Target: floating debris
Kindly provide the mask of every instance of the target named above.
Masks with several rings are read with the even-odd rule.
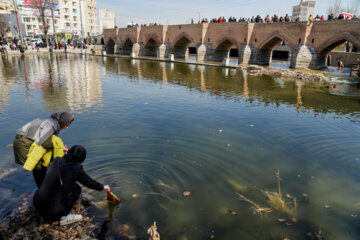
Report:
[[[13,144],[9,144],[5,147],[9,148],[13,148]]]
[[[149,240],[160,240],[160,235],[157,231],[157,228],[155,220],[153,224],[147,231],[147,232],[150,236]]]
[[[328,209],[332,208],[329,206],[331,205],[325,204],[324,208]]]
[[[138,198],[138,194],[132,194],[133,199],[134,198]]]
[[[222,133],[223,131],[223,129],[219,129],[219,132]]]
[[[302,196],[306,198],[308,197],[308,194],[307,193],[303,193]]]
[[[191,192],[190,194],[190,191],[184,191],[183,194],[183,196],[187,197],[190,196]]]
[[[292,198],[290,194],[286,194],[287,199],[288,198]]]
[[[231,147],[231,144],[227,144],[227,147]]]
[[[301,178],[301,174],[298,174],[297,177],[300,178]]]
[[[277,221],[281,223],[286,222],[286,219],[282,218],[278,218]]]
[[[254,127],[254,125],[250,125],[250,127]]]
[[[229,209],[229,214],[233,216],[238,214],[237,213],[237,212],[230,210]]]

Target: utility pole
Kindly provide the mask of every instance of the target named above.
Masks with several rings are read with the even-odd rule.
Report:
[[[13,3],[16,16],[18,25],[19,33],[21,42],[21,46],[23,43],[23,36],[22,31],[21,24],[18,13],[18,6],[15,2],[15,0],[13,0]]]
[[[198,12],[199,20],[199,22],[201,22],[200,19],[200,12]]]

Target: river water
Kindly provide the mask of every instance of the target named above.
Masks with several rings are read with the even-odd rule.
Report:
[[[27,172],[14,163],[12,149],[7,145],[11,143],[18,128],[34,118],[48,116],[52,111],[65,110],[75,114],[75,122],[59,135],[68,146],[80,144],[87,148],[88,154],[84,166],[89,175],[100,182],[111,185],[112,189],[123,201],[115,210],[112,221],[108,225],[107,237],[119,238],[122,234],[144,240],[148,227],[156,220],[161,239],[304,239],[320,231],[326,239],[360,239],[360,207],[360,129],[360,89],[346,80],[329,86],[319,83],[283,80],[266,76],[253,76],[236,69],[126,59],[54,54],[48,55],[10,56],[0,58],[0,169],[0,212],[3,216],[16,204],[23,193],[34,194],[35,186],[31,173]],[[276,173],[279,169],[282,197],[290,208],[294,208],[292,197],[297,199],[296,209],[291,216],[275,211],[262,216],[255,214],[250,203],[238,199],[238,193],[265,207],[270,206],[262,191],[278,191]],[[100,223],[108,214],[108,208],[102,204],[105,194],[84,188],[83,195],[94,203],[93,215]],[[189,190],[190,196],[182,195]]]

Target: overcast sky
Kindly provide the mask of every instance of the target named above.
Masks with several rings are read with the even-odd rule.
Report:
[[[279,15],[292,14],[292,6],[299,4],[300,0],[181,0],[179,1],[168,0],[97,0],[97,8],[102,9],[104,8],[115,12],[118,27],[125,27],[128,22],[133,21],[141,24],[145,23],[178,24],[190,23],[192,17],[197,22],[199,18],[207,17],[209,19],[215,17],[224,16],[227,18],[231,16],[240,17],[250,17],[259,14],[263,17],[267,14],[271,15],[275,14]],[[317,0],[316,9],[317,14],[325,15],[328,8],[332,0]],[[360,1],[360,0],[342,0],[344,7],[354,1]]]

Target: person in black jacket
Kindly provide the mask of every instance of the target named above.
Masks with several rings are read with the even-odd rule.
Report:
[[[81,219],[81,215],[73,215],[69,214],[75,203],[78,199],[81,192],[81,187],[76,183],[78,182],[91,189],[100,191],[105,190],[110,191],[110,187],[108,185],[104,185],[92,179],[84,170],[82,164],[86,157],[86,149],[79,145],[74,145],[63,158],[55,158],[48,171],[42,185],[36,192],[34,196],[33,203],[35,210],[43,216],[46,221],[56,221],[61,219],[60,223],[64,225]]]

